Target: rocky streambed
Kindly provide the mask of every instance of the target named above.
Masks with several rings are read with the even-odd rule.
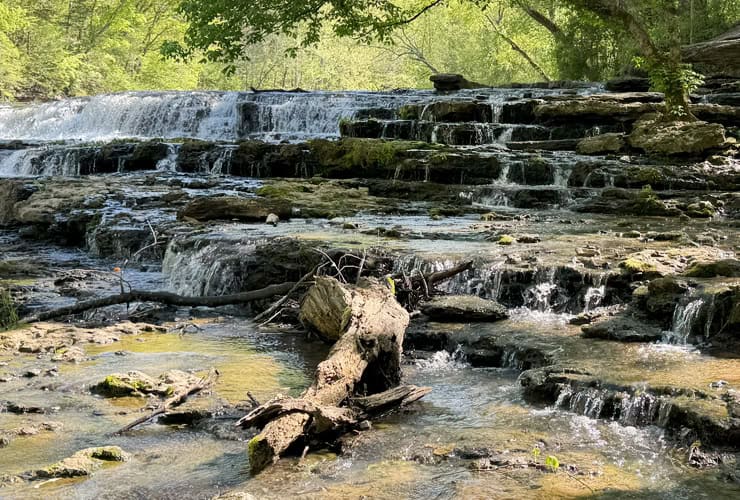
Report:
[[[632,135],[645,114],[660,109],[656,94],[602,94],[598,87],[572,90],[523,89],[443,94],[267,96],[192,94],[188,114],[170,115],[166,104],[180,102],[186,95],[136,94],[46,105],[9,115],[3,110],[0,193],[0,286],[22,316],[131,288],[201,296],[234,294],[299,279],[335,252],[369,255],[364,272],[403,279],[471,262],[470,269],[437,286],[439,298],[421,304],[405,336],[405,381],[433,389],[422,401],[374,422],[369,429],[326,448],[315,442],[305,458],[286,458],[258,476],[250,476],[245,444],[255,432],[233,427],[255,400],[302,391],[329,347],[302,332],[291,303],[265,327],[249,319],[272,304],[270,300],[219,308],[188,308],[138,303],[101,308],[60,322],[25,325],[0,333],[0,464],[2,496],[255,498],[314,497],[565,497],[597,495],[655,498],[737,495],[740,436],[740,238],[738,232],[740,165],[733,138],[737,125],[732,99],[704,96],[696,114],[722,126],[722,140],[679,154],[646,155]],[[39,121],[66,107],[128,111],[128,139],[102,144],[85,143],[96,128],[81,117],[46,130]],[[212,369],[220,373],[216,384],[163,416],[120,436],[113,433]],[[130,121],[151,111],[157,102],[160,121]],[[53,129],[65,143],[48,144]],[[341,103],[330,114],[320,104]],[[279,133],[293,143],[272,141]]]

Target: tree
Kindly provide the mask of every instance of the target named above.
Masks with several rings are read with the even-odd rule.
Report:
[[[187,57],[199,52],[208,60],[222,62],[233,66],[233,62],[244,56],[246,48],[275,33],[281,33],[292,38],[295,42],[288,50],[289,54],[315,44],[320,40],[323,26],[328,26],[336,36],[351,36],[363,41],[391,42],[397,29],[418,21],[434,9],[461,3],[472,4],[485,12],[504,3],[521,10],[560,41],[568,40],[567,35],[554,18],[572,12],[594,16],[610,29],[628,34],[638,50],[655,86],[666,93],[666,103],[672,117],[689,118],[688,93],[697,82],[696,74],[681,61],[680,45],[694,36],[693,19],[689,20],[691,35],[684,33],[685,19],[691,15],[685,4],[694,0],[559,0],[548,2],[533,0],[509,0],[505,2],[494,0],[418,0],[399,1],[383,0],[363,0],[348,2],[341,0],[258,0],[247,2],[236,0],[182,0],[180,10],[189,23],[185,36],[185,44],[167,43],[163,51],[170,56]],[[548,76],[529,55],[510,36],[494,14],[491,25],[492,29],[542,75]],[[419,59],[419,53],[416,49],[408,51],[411,57]]]
[[[681,28],[682,0],[566,0],[576,8],[591,12],[610,23],[615,23],[627,32],[637,44],[642,55],[640,62],[647,69],[654,87],[665,93],[666,107],[666,117],[672,119],[693,119],[689,106],[689,92],[701,83],[700,76],[692,70],[691,66],[682,63],[681,54],[682,35]],[[655,26],[651,33],[650,22]]]

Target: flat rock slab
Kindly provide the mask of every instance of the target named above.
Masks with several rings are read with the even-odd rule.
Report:
[[[629,316],[618,316],[590,325],[581,327],[585,338],[595,338],[625,342],[653,342],[661,340],[663,334],[660,328],[646,324],[643,320],[639,320]]]
[[[497,302],[470,295],[453,295],[451,296],[436,297],[421,305],[421,311],[430,318],[436,321],[442,321],[465,322],[476,321],[491,322],[508,318],[508,313],[507,308]]]

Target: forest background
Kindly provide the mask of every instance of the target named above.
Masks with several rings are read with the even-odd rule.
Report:
[[[197,54],[186,61],[163,57],[161,49],[164,42],[182,42],[189,24],[179,8],[180,0],[0,0],[0,100],[48,99],[129,90],[179,90],[202,89],[240,90],[274,88],[388,90],[398,88],[430,88],[429,75],[435,72],[462,73],[470,80],[490,85],[563,79],[600,81],[631,71],[638,51],[633,40],[621,30],[594,15],[569,7],[567,3],[541,0],[509,0],[478,2],[467,0],[445,2],[445,8],[431,9],[414,22],[396,30],[388,43],[363,43],[352,37],[336,37],[327,26],[318,43],[291,53],[297,42],[292,36],[276,34],[248,48],[229,74],[222,63],[208,62]],[[706,40],[731,28],[740,18],[740,0],[686,0],[679,27],[684,44]],[[666,24],[646,22],[656,30],[671,30]],[[411,8],[416,0],[400,0],[397,4]]]

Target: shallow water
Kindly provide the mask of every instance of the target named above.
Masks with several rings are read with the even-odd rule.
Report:
[[[232,318],[198,322],[202,331],[181,335],[173,333],[124,337],[120,343],[85,347],[93,359],[80,365],[60,366],[61,384],[46,392],[41,386],[55,383],[57,379],[24,379],[0,386],[0,398],[60,407],[51,415],[27,416],[0,414],[0,428],[14,428],[26,423],[52,420],[64,423],[62,431],[17,438],[0,453],[0,471],[14,473],[43,466],[88,446],[117,444],[134,456],[130,462],[104,468],[86,480],[68,480],[2,489],[2,498],[209,498],[220,492],[234,489],[251,492],[258,498],[356,498],[364,495],[374,498],[551,498],[622,493],[632,498],[694,498],[708,496],[730,497],[740,493],[739,487],[717,480],[717,471],[699,472],[685,468],[683,458],[655,427],[637,428],[577,415],[557,409],[534,406],[523,401],[514,370],[471,369],[460,357],[443,353],[405,366],[406,382],[433,387],[432,393],[410,408],[377,421],[371,431],[361,434],[347,453],[339,457],[326,451],[309,454],[303,463],[289,457],[256,478],[249,477],[245,442],[218,438],[208,432],[148,424],[123,437],[108,437],[110,432],[135,418],[143,402],[134,398],[107,400],[89,395],[83,387],[113,372],[139,369],[153,376],[172,368],[202,370],[214,365],[222,374],[213,394],[193,399],[204,404],[217,404],[217,400],[241,401],[248,390],[261,400],[280,392],[297,392],[308,384],[314,365],[325,356],[326,347],[291,334],[255,333],[252,323]],[[518,468],[481,472],[469,471],[467,462],[449,454],[456,448],[486,448],[506,453],[508,457],[531,461],[534,446],[542,448],[542,456],[551,455],[585,473],[572,477],[562,471],[555,474]],[[675,356],[674,351],[642,346],[634,352]],[[23,366],[38,363],[28,356],[13,361]],[[695,354],[678,352],[688,360]]]

